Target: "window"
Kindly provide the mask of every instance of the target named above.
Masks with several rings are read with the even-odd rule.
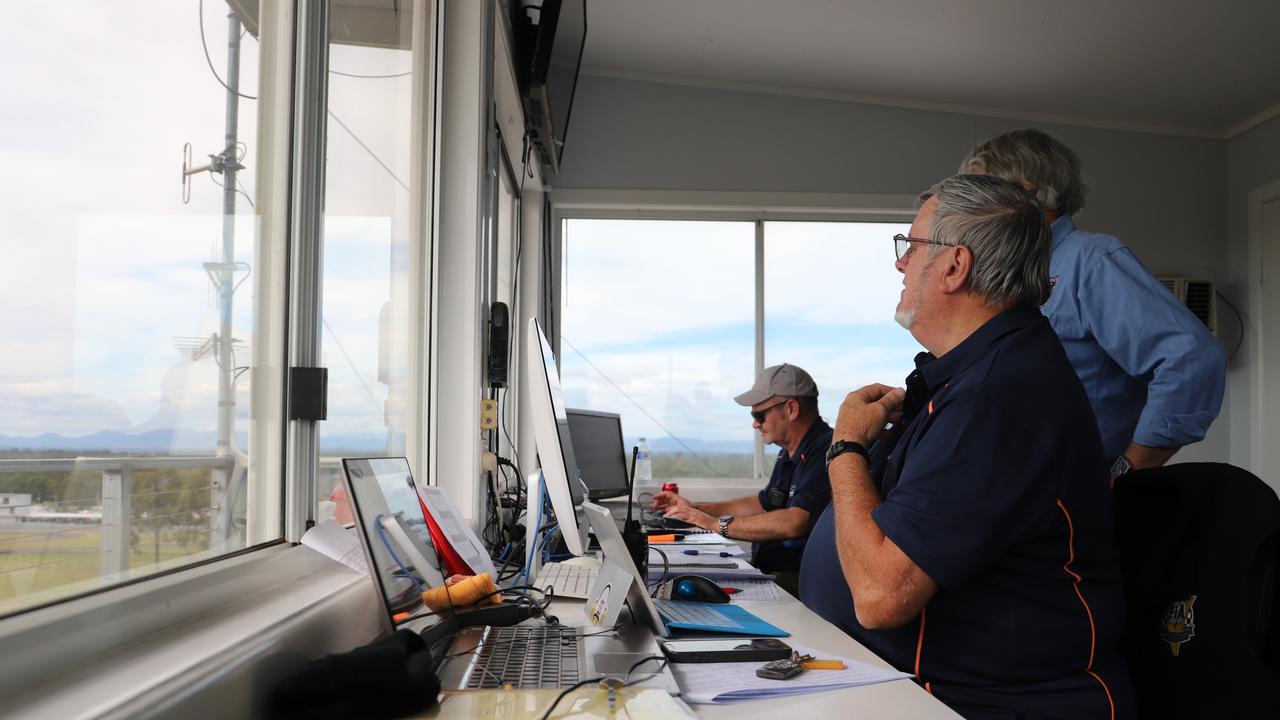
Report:
[[[894,268],[893,234],[908,233],[909,223],[787,222],[765,222],[764,226],[765,324],[765,367],[788,361],[806,369],[819,387],[819,407],[824,420],[834,425],[841,402],[849,392],[871,383],[901,385],[914,366],[913,357],[922,349],[912,336],[892,319],[902,287],[902,275]]]
[[[776,447],[764,452],[758,471],[752,459],[759,438],[746,411],[732,400],[754,381],[756,344],[755,222],[567,219],[563,228],[562,333],[560,352],[566,405],[621,413],[628,446],[644,435],[653,452],[655,480],[749,484],[772,470]],[[890,238],[910,226],[905,223],[805,222],[763,221],[763,355],[766,366],[788,361],[809,370],[820,387],[820,412],[832,424],[846,393],[870,382],[901,383],[912,367],[918,343],[892,319],[901,287]]]
[[[654,479],[710,478],[747,479],[752,475],[753,432],[748,414],[731,400],[751,383],[754,353],[754,224],[750,222],[573,219],[565,221],[560,348],[562,386],[567,406],[621,413],[627,448],[643,436],[653,453]]]
[[[223,2],[150,2],[5,5],[0,12],[0,67],[6,68],[6,100],[0,116],[0,153],[6,160],[0,203],[6,221],[1,228],[0,333],[7,341],[0,369],[0,590],[0,615],[244,548],[249,515],[265,540],[280,536],[280,509],[258,505],[249,488],[250,382],[255,334],[254,267],[259,238],[253,203],[255,194],[258,42]]]
[[[414,350],[426,329],[418,306],[420,269],[417,238],[423,205],[431,195],[414,153],[424,119],[415,109],[422,83],[425,48],[414,49],[413,12],[383,13],[331,2],[325,213],[323,247],[321,365],[329,369],[328,418],[320,424],[319,499],[329,498],[340,485],[340,457],[410,455],[417,376]]]

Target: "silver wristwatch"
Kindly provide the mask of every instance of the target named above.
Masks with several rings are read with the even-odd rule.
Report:
[[[729,531],[728,533],[729,524],[736,518],[732,515],[723,515],[719,517],[719,531],[722,536],[729,539]]]

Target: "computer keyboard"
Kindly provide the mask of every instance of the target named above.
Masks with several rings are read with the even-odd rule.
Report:
[[[676,530],[683,530],[696,527],[689,522],[665,517],[660,511],[645,509],[642,514],[642,521],[645,526],[649,528]]]
[[[713,606],[704,603],[658,599],[653,599],[655,606],[659,612],[670,621],[699,625],[709,627],[732,629],[740,627],[738,623],[724,616]]]
[[[590,589],[599,573],[599,566],[572,565],[555,562],[549,562],[544,564],[533,585],[539,588],[551,587],[555,596],[587,600]]]
[[[521,625],[510,627],[493,627],[488,629],[468,674],[465,686],[469,689],[487,689],[500,688],[509,683],[516,688],[552,688],[572,686],[579,681],[580,669],[579,635],[576,628],[557,625]]]

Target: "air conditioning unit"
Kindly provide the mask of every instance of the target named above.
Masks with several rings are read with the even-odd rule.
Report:
[[[1211,333],[1216,336],[1217,304],[1214,281],[1206,279],[1196,279],[1173,276],[1157,276],[1158,280],[1199,319],[1204,323]]]

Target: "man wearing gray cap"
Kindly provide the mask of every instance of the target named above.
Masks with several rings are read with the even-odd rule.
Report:
[[[752,388],[734,399],[738,404],[750,407],[754,428],[758,429],[764,442],[781,446],[769,483],[757,494],[720,502],[692,503],[674,492],[660,492],[654,495],[652,508],[664,511],[665,516],[683,520],[733,539],[752,540],[752,563],[762,570],[775,575],[777,584],[798,597],[798,572],[805,544],[814,523],[830,503],[831,491],[824,458],[832,437],[832,428],[819,416],[816,384],[806,371],[788,363],[763,369]]]

